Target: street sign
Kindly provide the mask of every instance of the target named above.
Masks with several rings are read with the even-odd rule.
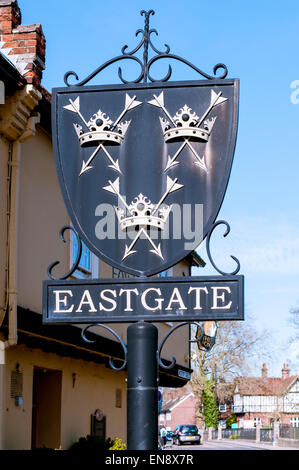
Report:
[[[118,322],[132,322],[142,320],[159,322],[172,321],[237,320],[243,320],[243,276],[215,276],[193,277],[145,278],[114,280],[108,279],[65,281],[44,281],[44,292],[43,319],[44,323],[69,323]]]
[[[80,87],[73,86],[54,89],[52,94],[53,140],[57,171],[64,200],[74,227],[90,250],[109,264],[137,276],[152,275],[167,269],[182,260],[201,243],[211,229],[222,203],[230,175],[237,130],[238,104],[238,80],[220,79],[198,81]]]
[[[135,33],[143,35],[138,45],[130,51],[124,45],[121,55],[107,61],[81,81],[74,71],[66,72],[64,79],[66,87],[52,89],[52,136],[57,171],[61,189],[72,224],[61,229],[60,237],[65,242],[64,231],[69,228],[76,236],[79,248],[75,262],[65,275],[55,279],[52,272],[58,261],[51,264],[47,270],[51,280],[43,282],[43,322],[88,324],[82,331],[83,340],[90,342],[85,336],[86,329],[96,324],[110,331],[121,343],[125,356],[122,366],[117,368],[110,357],[110,366],[116,370],[127,368],[127,430],[129,450],[156,449],[158,440],[158,366],[170,370],[176,363],[175,357],[167,364],[161,360],[161,349],[172,332],[189,323],[197,326],[197,341],[207,350],[212,347],[215,336],[212,326],[218,320],[243,320],[243,276],[237,275],[241,264],[232,256],[238,267],[230,274],[218,269],[211,255],[209,244],[214,229],[221,224],[226,224],[225,237],[229,232],[229,223],[216,220],[229,180],[237,134],[239,81],[227,78],[227,67],[221,63],[214,65],[213,77],[181,57],[171,54],[168,44],[162,52],[153,45],[151,34],[158,31],[149,28],[149,20],[154,11],[141,10],[145,18],[144,30],[140,29]],[[150,277],[175,265],[197,248],[207,237],[207,257],[220,276],[165,278]],[[116,268],[137,278],[131,279],[66,280],[78,269],[82,250],[82,240],[97,257]],[[84,86],[105,68],[119,61],[129,61],[141,66],[139,77],[129,82],[125,80],[120,66],[118,70],[122,85]],[[173,70],[169,64],[166,76],[156,80],[151,76],[151,66],[161,58],[182,62],[206,80],[169,82]],[[132,322],[127,331],[127,347],[115,331],[104,324],[113,322]],[[158,329],[152,322],[175,322],[158,347]],[[178,368],[178,376],[189,380],[189,372]],[[203,331],[200,321],[211,322],[207,331]],[[136,55],[143,47],[142,60]],[[150,47],[156,55],[149,59]],[[68,82],[75,77],[77,86]]]

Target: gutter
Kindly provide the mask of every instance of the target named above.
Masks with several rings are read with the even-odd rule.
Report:
[[[11,95],[17,90],[21,89],[27,84],[26,80],[9,60],[5,56],[5,55],[0,52],[0,74],[1,80],[5,83],[6,93],[7,95]]]

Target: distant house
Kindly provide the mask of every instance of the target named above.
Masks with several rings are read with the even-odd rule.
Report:
[[[234,383],[229,383],[221,382],[217,384],[217,392],[218,416],[219,424],[226,428],[226,420],[233,412],[233,395],[235,386]]]
[[[167,430],[174,430],[177,425],[182,424],[196,424],[196,418],[195,414],[196,410],[196,404],[195,397],[190,385],[188,384],[180,389],[164,389],[163,394],[163,400],[161,410],[159,414],[159,424],[160,426],[164,425]]]
[[[237,418],[239,427],[252,427],[258,424],[265,425],[271,425],[274,421],[278,421],[282,424],[294,426],[299,426],[299,377],[296,375],[291,376],[288,364],[283,366],[282,372],[282,376],[278,378],[268,377],[266,364],[264,363],[262,367],[262,372],[261,377],[242,377],[236,378],[234,382],[233,403],[232,409]]]

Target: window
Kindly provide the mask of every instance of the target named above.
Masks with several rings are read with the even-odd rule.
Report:
[[[254,427],[258,426],[256,425],[261,425],[262,423],[261,418],[259,417],[255,417],[254,420]]]
[[[74,273],[73,276],[80,279],[84,278],[93,277],[98,277],[98,258],[93,254],[89,250],[82,240],[82,253],[79,264],[77,269]],[[71,246],[71,266],[75,262],[78,252],[78,242],[77,238],[72,231]]]
[[[291,417],[290,420],[290,425],[294,427],[299,427],[299,417]]]
[[[226,412],[226,404],[220,404],[219,407],[219,412]]]
[[[163,271],[157,275],[159,276],[157,277],[168,277],[173,276],[173,270],[171,267],[170,269]]]

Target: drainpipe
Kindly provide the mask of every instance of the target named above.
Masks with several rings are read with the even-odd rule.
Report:
[[[19,179],[20,147],[19,141],[15,141],[10,144],[8,165],[8,169],[10,177],[8,181],[8,230],[7,253],[7,270],[8,268],[7,287],[8,323],[8,333],[7,346],[12,346],[17,344],[17,265],[16,267],[17,259],[18,233],[17,227],[18,221]]]
[[[26,127],[22,135],[16,140],[9,144],[8,166],[7,189],[7,239],[6,262],[6,280],[5,309],[8,314],[8,336],[6,341],[0,340],[0,450],[4,449],[4,428],[5,400],[6,364],[5,351],[8,347],[15,346],[18,340],[17,331],[17,316],[18,294],[17,286],[18,276],[17,264],[18,256],[18,230],[19,188],[19,174],[21,150],[21,143],[35,135],[35,125],[40,121],[40,115],[36,113],[28,119]]]
[[[0,450],[4,450],[4,423],[5,403],[5,354],[6,342],[2,341],[0,341]]]

